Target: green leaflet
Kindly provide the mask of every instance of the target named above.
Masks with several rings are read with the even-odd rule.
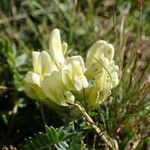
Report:
[[[74,132],[68,131],[70,130],[65,130],[62,128],[58,128],[56,129],[51,126],[52,127],[45,126],[45,128],[46,132],[44,133],[38,132],[40,133],[35,134],[34,137],[28,139],[27,138],[23,144],[19,145],[19,149],[22,150],[50,150],[54,149],[61,150],[71,150],[80,149],[84,150],[85,149],[85,145],[80,141],[84,138],[81,135],[81,133]]]

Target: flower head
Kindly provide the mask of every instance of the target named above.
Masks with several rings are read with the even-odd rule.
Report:
[[[90,83],[91,83],[89,87],[91,90],[89,93],[87,99],[86,97],[86,102],[90,108],[91,107],[96,106],[97,103],[101,103],[110,95],[111,91],[111,89],[117,86],[119,82],[118,75],[119,67],[116,65],[115,64],[113,60],[114,54],[114,47],[110,44],[105,41],[100,40],[91,46],[88,52],[86,60],[86,65],[87,69],[85,73],[86,77],[88,78]]]
[[[89,108],[95,107],[98,104],[102,103],[111,93],[111,89],[117,86],[119,82],[118,76],[118,72],[119,68],[115,64],[113,60],[114,54],[114,47],[110,44],[105,41],[100,40],[93,44],[89,49],[85,63],[81,56],[77,56],[65,57],[65,54],[68,46],[66,42],[62,43],[61,40],[60,33],[59,29],[55,29],[51,32],[49,46],[49,50],[40,52],[35,51],[32,53],[33,57],[33,71],[29,71],[26,76],[25,80],[27,88],[26,91],[29,96],[34,99],[53,101],[55,103],[59,105],[66,106],[68,102],[73,103],[77,101],[82,104]]]

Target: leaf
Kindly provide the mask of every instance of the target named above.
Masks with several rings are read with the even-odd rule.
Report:
[[[58,134],[56,130],[54,129],[56,128],[50,127],[52,128],[48,128],[46,125],[45,129],[46,127],[46,131],[48,135],[51,139],[53,143],[57,143],[58,139]]]
[[[81,133],[75,132],[71,132],[66,129],[66,130],[62,128],[56,129],[55,128],[51,126],[52,127],[45,126],[46,132],[44,133],[38,132],[40,133],[35,134],[33,138],[26,139],[24,143],[20,145],[19,144],[19,149],[22,150],[39,150],[52,149],[52,147],[54,147],[58,150],[71,150],[84,149],[85,145],[80,141],[84,138],[81,135]]]

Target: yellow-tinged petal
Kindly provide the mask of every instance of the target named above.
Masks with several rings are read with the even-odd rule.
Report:
[[[32,86],[34,85],[27,83],[29,84],[26,83],[24,88],[25,92],[29,97],[33,99],[38,100],[40,99],[37,92],[36,91],[36,86]]]
[[[81,69],[81,72],[84,72],[85,71],[85,67],[83,58],[80,56],[71,56],[73,57],[68,57],[66,61],[66,63],[70,63],[72,65],[73,69],[76,68],[78,68],[79,69],[79,73]]]
[[[101,40],[98,41],[91,46],[88,51],[86,61],[86,67],[89,67],[95,63],[96,63],[96,59],[98,60],[102,58],[103,57],[105,57],[109,59],[110,60],[112,60],[114,56],[114,47],[110,44],[105,41]]]
[[[84,75],[85,68],[84,63],[84,62],[81,56],[75,56],[67,58],[65,62],[62,67],[62,78],[63,82],[66,86],[68,89],[73,90],[78,90],[78,91],[82,89],[82,88],[86,88],[88,86],[88,82],[85,76]]]
[[[74,78],[75,84],[75,88],[79,91],[83,88],[87,88],[88,86],[88,82],[85,76],[84,75],[80,75],[80,76],[75,75]]]
[[[56,28],[57,29],[54,29],[51,33],[49,44],[49,51],[50,55],[57,65],[59,68],[60,64],[62,64],[64,61],[64,57],[62,47],[61,39],[60,34],[60,30]]]
[[[54,71],[53,68],[54,68],[53,65],[54,65],[52,61],[51,60],[50,56],[49,55],[46,51],[42,51],[40,54],[39,59],[40,64],[41,62],[41,73],[40,73],[42,76],[43,77],[46,75],[50,74]]]
[[[101,90],[109,90],[117,86],[119,82],[118,72],[119,68],[117,65],[116,66],[112,60],[110,63],[109,61],[109,64],[104,67],[107,69],[103,69],[102,74],[99,74],[96,78],[95,76],[96,83],[97,81],[100,86],[101,84],[100,88],[101,86]]]
[[[33,50],[32,55],[33,67],[35,72],[40,74],[41,72],[41,62],[39,60],[40,52],[34,51]]]
[[[40,87],[41,78],[40,78],[39,74],[38,74],[34,72],[29,71],[26,75],[25,77],[25,81],[30,84],[30,83],[38,85]]]
[[[74,97],[75,96],[71,95],[71,92],[67,92],[67,90],[66,90],[62,81],[60,72],[54,71],[51,75],[45,76],[45,77],[42,82],[42,87],[43,91],[47,97],[55,102],[60,105],[65,105],[63,106],[67,105],[66,102],[67,101],[71,101],[71,103],[73,99],[74,101]]]
[[[75,92],[75,94],[78,101],[79,99],[79,102],[83,103],[81,104],[88,108],[91,108],[97,105],[99,100],[99,93],[100,93],[97,87],[96,89],[96,86],[90,85],[89,85],[88,87],[82,90],[78,91]]]
[[[38,85],[30,83],[26,83],[25,86],[25,88],[24,88],[27,95],[31,98],[37,100],[45,100],[46,98],[46,97],[41,88],[41,87],[38,86]]]
[[[98,90],[93,88],[89,94],[88,98],[86,100],[87,107],[90,108],[95,107],[98,103],[99,97],[99,93],[101,92],[97,91]]]
[[[74,86],[73,80],[73,76],[72,67],[70,64],[66,64],[62,66],[62,80],[64,84],[68,89],[72,90]]]
[[[103,66],[98,62],[95,63],[88,68],[87,69],[84,74],[86,75],[84,76],[88,77],[86,78],[90,80],[94,78],[96,75],[101,73],[103,68]]]
[[[61,97],[59,97],[61,92],[62,92],[63,87],[61,82],[61,78],[60,77],[59,72],[54,72],[50,75],[45,76],[45,77],[42,82],[42,88],[46,96],[57,103],[61,103],[60,102]]]
[[[90,80],[94,78],[96,77],[94,76],[98,76],[96,75],[103,73],[103,70],[106,70],[109,74],[108,66],[110,62],[109,59],[108,59],[104,57],[102,58],[98,59],[100,60],[94,60],[97,62],[94,63],[88,68],[87,69],[85,72],[85,76]]]
[[[41,79],[38,73],[32,72],[30,71],[26,74],[25,79],[25,83],[26,81],[25,87],[25,91],[29,97],[31,97],[33,99],[40,100],[44,100],[46,98],[41,88]]]
[[[86,98],[85,99],[84,98],[85,102],[87,108],[91,108],[95,107],[99,104],[103,103],[104,100],[109,96],[111,92],[110,90],[106,90],[100,91],[99,86],[98,84],[93,84],[95,85],[89,86],[89,87],[85,89],[85,94]]]

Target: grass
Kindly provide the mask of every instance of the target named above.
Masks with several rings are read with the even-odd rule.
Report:
[[[110,136],[118,140],[120,149],[126,149],[129,145],[129,141],[133,144],[139,141],[137,149],[147,149],[150,139],[148,138],[150,129],[150,109],[149,82],[148,78],[150,69],[149,54],[150,53],[149,46],[149,17],[150,9],[148,1],[134,1],[136,2],[119,0],[117,2],[109,1],[87,0],[80,1],[56,0],[35,1],[31,0],[0,0],[0,55],[0,111],[0,147],[11,144],[16,146],[23,141],[23,139],[28,137],[39,131],[44,131],[45,122],[49,125],[56,127],[64,125],[63,120],[59,117],[57,113],[42,105],[32,100],[26,96],[23,90],[24,81],[23,80],[26,73],[31,67],[31,52],[34,50],[44,50],[48,49],[48,40],[51,30],[56,27],[61,30],[62,39],[68,43],[71,55],[81,54],[84,58],[88,49],[91,45],[99,39],[107,40],[115,46],[115,59],[120,68],[120,83],[112,92],[111,96],[101,105],[90,113],[91,116],[97,124],[101,125],[106,129]],[[93,130],[85,125],[79,118],[74,121],[75,130],[83,132],[85,145],[92,149],[102,149],[101,143],[98,137],[94,135]],[[44,112],[44,121],[43,119]]]

